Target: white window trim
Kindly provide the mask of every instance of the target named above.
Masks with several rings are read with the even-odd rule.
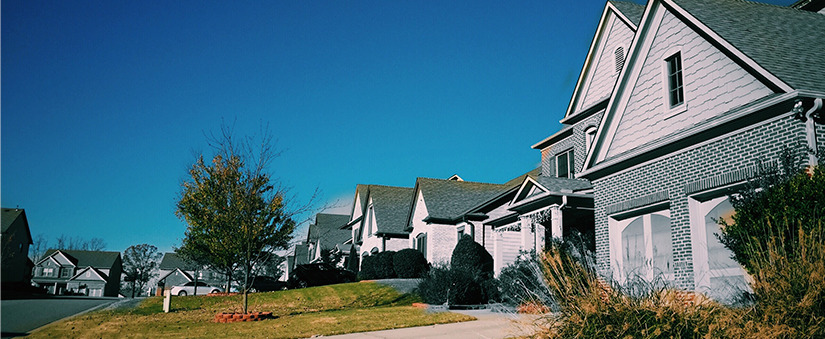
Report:
[[[653,256],[652,229],[651,224],[651,215],[659,215],[670,219],[670,209],[664,209],[651,212],[636,214],[620,219],[613,216],[608,217],[610,255],[611,259],[611,265],[614,279],[621,284],[626,283],[626,278],[622,269],[623,265],[623,255],[621,243],[621,234],[623,230],[639,217],[645,218],[643,233],[645,245],[645,261],[648,262]],[[654,275],[654,270],[648,269],[644,278],[649,281],[653,281]],[[675,275],[672,272],[664,277],[666,281],[670,282],[674,281]]]
[[[664,119],[668,119],[681,113],[687,111],[688,105],[686,74],[685,53],[684,53],[682,45],[669,48],[660,58],[661,70],[660,74],[662,82],[662,102],[664,110]],[[680,55],[682,82],[682,86],[683,102],[673,107],[672,108],[670,103],[669,82],[668,74],[669,74],[667,59],[678,53]]]
[[[594,140],[595,142],[595,137],[598,130],[598,128],[594,125],[592,125],[585,128],[583,133],[584,135],[585,140],[585,144],[586,154],[590,149],[593,145]],[[590,137],[592,134],[592,138]]]
[[[742,268],[737,268],[719,269],[711,271],[708,257],[706,240],[707,234],[704,222],[705,214],[727,198],[723,191],[718,191],[718,195],[710,193],[716,197],[704,199],[699,199],[696,194],[688,198],[689,208],[689,214],[691,229],[691,242],[693,257],[693,264],[694,284],[696,292],[707,292],[710,288],[710,278],[713,276],[719,276],[742,275],[749,284],[753,283],[752,277]]]
[[[573,149],[571,148],[564,151],[558,153],[554,156],[555,166],[556,178],[564,178],[559,175],[559,157],[562,155],[567,154],[567,165],[568,169],[566,178],[574,178],[575,173],[574,168]]]

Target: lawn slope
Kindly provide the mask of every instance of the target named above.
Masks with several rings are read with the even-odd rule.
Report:
[[[411,307],[412,303],[418,301],[418,297],[410,294],[401,294],[389,287],[369,282],[334,285],[276,292],[249,294],[249,311],[271,311],[276,319],[262,321],[224,324],[211,322],[216,313],[241,311],[241,296],[219,297],[194,296],[172,297],[172,313],[162,313],[162,297],[147,298],[135,308],[97,311],[52,324],[33,332],[29,337],[90,338],[112,337],[125,338],[135,337],[172,338],[299,338],[317,335],[328,335],[474,320],[469,316],[449,312],[431,313]]]

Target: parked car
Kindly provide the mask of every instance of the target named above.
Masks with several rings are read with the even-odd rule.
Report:
[[[356,273],[345,269],[341,269],[325,263],[316,263],[312,264],[297,265],[289,277],[288,284],[288,288],[299,288],[351,282],[356,281]]]
[[[197,282],[197,294],[195,294],[195,282],[189,282],[183,285],[173,286],[171,289],[171,294],[180,296],[193,295],[205,295],[209,293],[214,293],[223,292],[224,290],[220,287],[211,286],[203,282]]]
[[[250,290],[254,292],[265,292],[282,290],[286,290],[288,286],[287,282],[278,280],[274,278],[266,276],[259,276],[254,278],[251,285]]]

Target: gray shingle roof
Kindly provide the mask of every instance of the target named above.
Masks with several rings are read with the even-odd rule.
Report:
[[[429,218],[442,219],[454,219],[459,217],[470,209],[500,194],[510,188],[513,188],[505,185],[462,181],[452,181],[439,179],[421,178],[417,178],[417,185],[423,194],[429,216]]]
[[[645,6],[630,2],[618,1],[608,1],[613,5],[623,14],[629,19],[637,26],[639,25],[645,9]]]
[[[326,249],[332,249],[337,243],[342,243],[351,237],[351,231],[346,229],[342,230],[341,226],[345,225],[349,220],[349,215],[335,214],[317,213],[315,223],[309,226],[308,235],[308,241],[313,242],[320,239],[321,248]]]
[[[558,193],[564,191],[574,191],[593,188],[589,180],[569,178],[563,178],[544,176],[540,176],[534,179],[540,184],[551,192],[555,192]]]
[[[120,252],[98,251],[89,251],[67,250],[59,250],[63,253],[66,254],[75,265],[79,267],[85,267],[90,266],[101,269],[111,269],[120,255]],[[45,253],[44,258],[52,255],[52,254],[58,250],[50,249]]]
[[[2,224],[2,232],[5,233],[8,229],[18,217],[24,213],[23,209],[2,208],[2,214],[0,214],[0,221]]]
[[[684,9],[728,42],[773,74],[795,89],[825,91],[825,55],[822,51],[825,41],[825,15],[806,11],[766,4],[737,0],[673,0],[676,4]]]
[[[537,167],[537,168],[530,171],[526,173],[514,178],[503,184],[505,186],[509,189],[513,187],[520,186],[527,176],[528,177],[535,179],[539,177],[541,172],[541,167]]]
[[[178,254],[171,252],[164,253],[164,254],[159,266],[159,269],[164,270],[173,270],[176,268],[180,268],[184,270],[189,269],[188,265]]]
[[[398,187],[375,185],[369,185],[369,196],[372,200],[376,221],[377,233],[394,234],[409,234],[405,230],[407,216],[410,210],[413,199],[413,189],[405,187]]]

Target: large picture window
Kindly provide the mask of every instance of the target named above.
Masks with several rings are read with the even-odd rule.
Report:
[[[611,223],[614,234],[613,247],[613,254],[617,270],[617,279],[622,282],[632,281],[638,279],[649,281],[659,280],[668,281],[673,281],[673,255],[669,211],[661,211],[653,213],[641,215],[621,220],[612,220]]]
[[[717,236],[722,232],[717,221],[724,219],[730,222],[735,210],[726,196],[701,201],[691,198],[691,223],[693,236],[694,274],[696,289],[714,299],[722,302],[731,303],[738,301],[744,292],[750,292],[744,269],[732,258],[733,253],[722,244]]]

